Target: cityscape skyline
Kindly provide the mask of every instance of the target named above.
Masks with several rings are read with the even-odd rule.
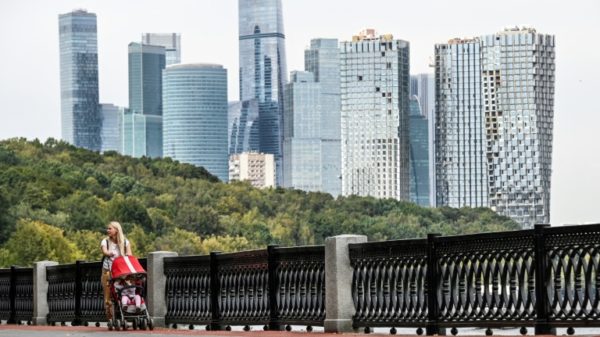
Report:
[[[283,2],[288,62],[288,71],[301,70],[303,51],[311,39],[320,37],[345,39],[364,27],[374,27],[379,34],[393,34],[411,42],[411,74],[433,71],[427,67],[435,43],[443,43],[454,37],[473,37],[499,31],[504,27],[525,22],[542,33],[555,35],[557,40],[557,67],[552,190],[551,223],[556,224],[598,221],[598,212],[594,212],[593,193],[598,186],[600,167],[598,145],[593,139],[595,122],[598,118],[586,101],[599,86],[594,49],[585,53],[578,52],[579,41],[591,40],[600,30],[594,23],[600,6],[592,1],[581,1],[564,5],[556,1],[544,2],[542,6],[521,3],[514,12],[517,2],[507,1],[493,9],[495,13],[482,19],[476,17],[487,10],[486,5],[465,1],[455,1],[450,5],[440,2],[430,2],[413,6],[416,13],[423,9],[449,11],[451,20],[432,14],[436,20],[415,27],[414,19],[407,17],[406,23],[367,11],[357,10],[350,4],[334,1],[321,4],[324,13],[344,6],[344,21],[324,23],[320,12],[311,18],[318,23],[307,28],[299,23],[307,12],[305,3]],[[136,41],[141,33],[149,31],[181,33],[184,46],[183,62],[218,62],[230,69],[236,69],[237,53],[235,49],[237,28],[235,24],[237,1],[214,4],[208,12],[231,25],[216,24],[207,19],[210,28],[203,33],[190,33],[172,18],[200,5],[185,1],[168,3],[179,10],[165,11],[166,22],[136,25],[136,21],[120,20],[120,15],[131,15],[132,9],[141,10],[136,1],[129,3],[82,1],[62,1],[58,4],[47,4],[40,1],[1,3],[0,12],[11,15],[2,15],[0,42],[18,53],[1,53],[0,103],[8,110],[2,112],[3,122],[0,128],[0,139],[18,136],[44,139],[48,137],[60,138],[60,99],[58,85],[58,35],[55,21],[58,14],[66,13],[81,6],[98,15],[98,34],[100,102],[124,106],[127,94],[126,70],[115,71],[117,65],[126,63],[126,43],[119,42],[122,38],[112,39],[108,36],[124,35],[126,40]],[[194,49],[208,44],[202,40],[208,35],[215,35],[225,42],[220,61],[215,55],[194,54]],[[10,28],[24,14],[31,15],[35,25],[25,27],[19,34],[11,34]],[[139,17],[161,14],[166,9],[160,2],[149,2]],[[232,70],[229,74],[229,101],[237,98],[236,72]],[[455,24],[461,17],[460,8],[471,4],[470,14],[474,18],[466,24]],[[399,6],[388,1],[375,1],[368,7]],[[21,41],[36,40],[33,53]],[[578,18],[574,21],[563,20],[571,14]],[[31,55],[45,62],[32,62]],[[35,3],[37,11],[27,11]],[[26,99],[35,91],[36,99]],[[189,19],[190,23],[200,25],[197,20]]]

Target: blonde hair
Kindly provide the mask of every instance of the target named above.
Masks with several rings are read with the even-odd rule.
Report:
[[[125,248],[125,238],[123,233],[122,228],[120,223],[116,221],[109,222],[109,226],[111,226],[117,230],[117,234],[116,236],[117,242],[116,242],[120,252],[121,256],[122,256],[126,255]]]

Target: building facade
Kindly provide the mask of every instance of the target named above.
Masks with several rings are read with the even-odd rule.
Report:
[[[283,186],[295,188],[307,191],[317,191],[326,192],[336,196],[341,195],[341,154],[340,131],[339,57],[338,39],[313,39],[311,43],[311,47],[305,51],[305,72],[292,72],[291,80],[286,87],[284,118]]]
[[[390,35],[376,36],[374,30],[369,29],[362,32],[351,41],[341,42],[340,51],[342,174],[342,195],[358,195],[409,200],[408,102],[409,98],[409,42],[395,39]]]
[[[128,56],[129,70],[129,111],[124,118],[123,153],[136,157],[144,156],[155,157],[162,157],[162,141],[163,137],[162,130],[162,116],[163,112],[162,91],[162,72],[165,67],[165,48],[161,46],[148,45],[137,43],[130,43]]]
[[[97,34],[97,24],[96,15],[83,10],[77,10],[72,12],[59,15],[60,67],[61,93],[61,135],[62,139],[76,146],[96,151],[101,151],[101,119],[99,101]]]
[[[123,116],[125,112],[125,108],[113,105],[114,104],[101,104],[101,118],[102,122],[101,137],[101,152],[114,151],[121,153],[123,145],[122,146],[123,138],[122,140],[123,130]]]
[[[239,145],[234,151],[256,151],[273,154],[276,161],[277,181],[281,181],[282,171],[282,151],[283,133],[282,135],[284,87],[287,81],[287,70],[281,0],[239,0],[239,63],[241,115],[240,120],[244,122],[239,125]]]
[[[411,96],[409,103],[409,147],[410,199],[411,201],[421,206],[430,206],[429,191],[430,182],[429,177],[429,139],[428,120],[421,110],[421,105],[417,96]]]
[[[245,152],[243,153],[231,155],[229,161],[229,181],[249,181],[251,185],[258,188],[271,187],[275,187],[275,164],[273,155],[254,152]]]
[[[178,64],[181,63],[181,35],[177,33],[144,33],[142,36],[142,44],[148,45],[161,46],[165,48],[165,53],[166,65]]]
[[[437,204],[456,207],[467,206],[486,206],[517,221],[527,229],[538,223],[549,223],[550,191],[554,102],[555,36],[537,33],[534,28],[507,28],[499,33],[466,40],[457,39],[436,46],[436,174],[438,179]]]
[[[164,104],[163,125],[164,140],[163,145],[164,156],[172,158],[181,162],[203,167],[223,181],[228,181],[228,130],[227,70],[220,65],[210,64],[181,64],[167,67],[164,71],[163,78],[163,100]]]
[[[428,120],[428,152],[429,156],[428,160],[429,164],[429,198],[430,206],[436,206],[435,196],[436,198],[435,158],[435,79],[434,74],[427,74],[421,74],[411,75],[410,97],[416,96],[418,98],[421,114]]]

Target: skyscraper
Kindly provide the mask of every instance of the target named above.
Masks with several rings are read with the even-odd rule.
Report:
[[[429,155],[428,159],[429,167],[429,206],[436,206],[435,198],[436,194],[435,187],[436,183],[435,176],[435,143],[434,139],[435,133],[435,81],[434,74],[417,74],[411,76],[410,94],[411,100],[414,95],[418,100],[421,114],[425,117],[428,123],[428,146],[427,150]]]
[[[394,40],[392,35],[375,36],[374,30],[368,29],[353,37],[352,41],[342,42],[340,48],[342,175],[342,195],[367,195],[377,197],[409,200],[408,106],[409,80],[409,42],[401,40]]]
[[[83,10],[77,10],[72,12],[59,15],[60,65],[61,93],[61,127],[62,139],[76,146],[96,151],[101,150],[101,120],[99,102],[98,69],[97,38],[97,30],[96,15]]]
[[[142,36],[142,44],[158,46],[161,46],[165,48],[166,65],[178,64],[181,63],[181,35],[177,33],[144,33]]]
[[[180,64],[167,67],[163,73],[164,87],[163,91],[164,111],[164,135],[163,152],[166,157],[170,157],[178,161],[204,167],[211,173],[223,181],[228,181],[229,172],[228,165],[228,144],[227,125],[228,115],[227,88],[227,71],[221,65],[207,64]]]
[[[436,154],[437,204],[455,207],[470,206],[485,206],[512,218],[527,229],[536,223],[549,223],[549,217],[554,91],[554,36],[537,33],[533,28],[510,28],[496,34],[469,39],[454,39],[445,44],[436,44]]]
[[[282,177],[282,135],[284,87],[287,81],[287,72],[281,0],[239,0],[239,51],[240,99],[242,106],[239,129],[241,149],[235,149],[243,152],[253,150],[274,155],[276,164],[277,180],[279,185]]]
[[[129,112],[124,119],[124,154],[136,156],[162,157],[162,114],[163,110],[162,95],[162,71],[165,67],[165,47],[136,43],[129,43]]]
[[[123,117],[125,110],[124,108],[116,106],[112,104],[101,104],[101,117],[102,121],[101,138],[102,142],[101,150],[102,152],[111,151],[115,151],[121,153],[122,149],[122,139]]]
[[[410,190],[410,200],[413,202],[422,206],[430,206],[429,193],[429,148],[428,125],[428,119],[423,114],[421,110],[421,105],[417,96],[411,96],[409,103],[409,154]]]
[[[339,52],[337,39],[316,39],[311,41],[311,47],[305,51],[305,72],[292,72],[291,80],[286,87],[284,119],[283,185],[307,191],[320,191],[329,193],[336,196],[341,194],[340,96],[339,91]]]

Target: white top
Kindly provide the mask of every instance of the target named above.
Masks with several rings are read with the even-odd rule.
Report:
[[[117,244],[111,241],[106,238],[104,238],[101,242],[101,248],[103,247],[107,247],[107,241],[108,243],[108,252],[112,252],[113,256],[112,257],[108,257],[108,255],[104,260],[103,258],[103,263],[102,268],[104,269],[111,270],[113,260],[117,257],[121,255]],[[125,249],[129,244],[129,241],[125,239],[124,245]]]

